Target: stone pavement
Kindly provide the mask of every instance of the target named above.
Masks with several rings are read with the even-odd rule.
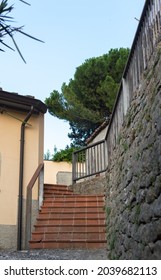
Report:
[[[41,250],[18,251],[8,251],[0,250],[0,260],[106,260],[107,258],[107,253],[106,249],[95,249],[83,250],[79,249],[75,250],[74,249],[70,250],[60,249],[49,250],[45,249],[41,249]]]

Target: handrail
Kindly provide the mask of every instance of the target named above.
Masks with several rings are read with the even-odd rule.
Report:
[[[37,168],[30,181],[27,186],[27,190],[26,205],[26,224],[25,229],[26,227],[25,236],[25,248],[28,249],[29,243],[29,241],[31,237],[31,226],[32,208],[32,190],[35,183],[38,178],[40,179],[39,182],[39,207],[41,206],[43,197],[43,179],[44,163],[41,163]]]
[[[80,149],[73,152],[75,154],[79,151],[83,151],[88,149],[89,148],[96,146],[99,144],[100,144],[104,142],[104,140],[100,140],[100,141],[90,144],[87,146],[80,148]]]
[[[79,150],[73,152],[73,156],[72,161],[73,163],[72,178],[74,184],[77,180],[81,179],[98,174],[106,171],[107,162],[106,145],[106,140],[102,140],[82,148]]]
[[[29,183],[27,187],[27,190],[32,189],[40,173],[40,172],[44,166],[44,163],[41,163],[37,168]]]

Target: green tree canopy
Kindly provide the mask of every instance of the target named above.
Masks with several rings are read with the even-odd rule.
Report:
[[[110,117],[122,75],[129,52],[129,49],[121,48],[119,49],[111,49],[108,53],[101,56],[88,59],[80,66],[76,68],[74,78],[70,80],[68,84],[63,83],[60,93],[55,90],[51,93],[49,98],[46,98],[45,102],[48,107],[49,111],[52,115],[69,122],[71,131],[68,135],[73,141],[73,145],[84,145],[85,141],[94,130],[106,119]]]

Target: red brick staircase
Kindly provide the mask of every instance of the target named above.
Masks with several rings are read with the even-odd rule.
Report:
[[[43,249],[41,248],[50,249],[69,249],[100,248],[106,248],[106,234],[104,204],[104,195],[82,195],[74,194],[72,190],[69,190],[67,186],[59,185],[44,185],[44,200],[43,205],[39,213],[35,227],[35,230],[32,234],[32,238],[30,242],[30,249]]]

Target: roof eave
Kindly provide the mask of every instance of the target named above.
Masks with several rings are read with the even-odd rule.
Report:
[[[37,99],[26,96],[24,96],[17,94],[12,93],[4,91],[0,91],[0,105],[6,108],[7,107],[21,111],[28,111],[31,107],[32,105],[34,108],[34,113],[41,113],[45,114],[47,110],[47,106],[41,101]]]

